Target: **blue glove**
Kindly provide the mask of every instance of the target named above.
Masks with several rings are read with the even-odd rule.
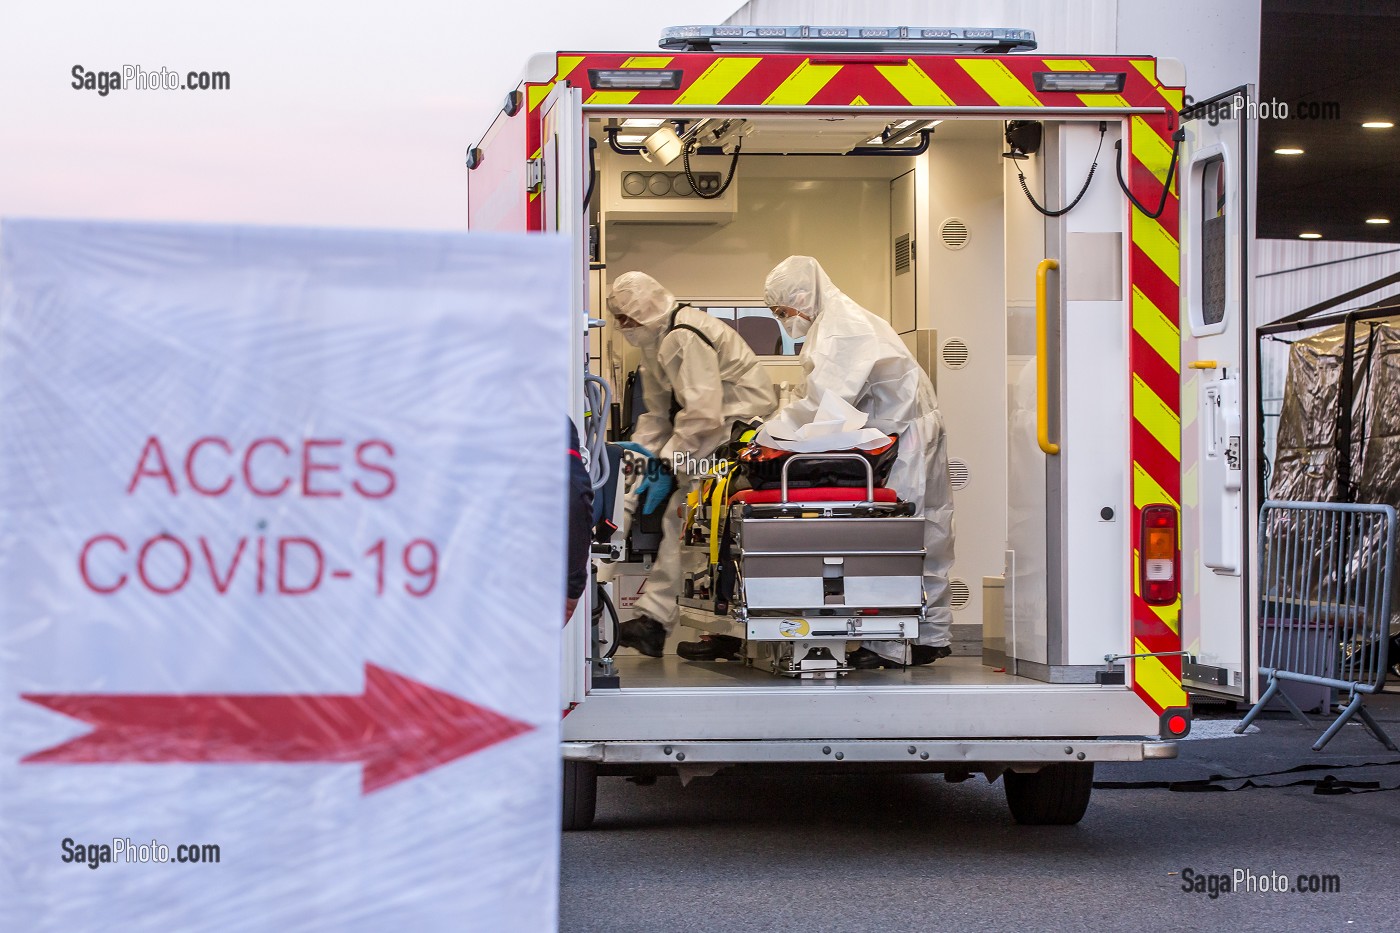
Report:
[[[649,458],[655,458],[655,454],[639,444],[631,441],[618,442],[613,445],[622,449],[631,451]]]
[[[637,490],[638,497],[642,497],[642,514],[646,515],[655,512],[663,503],[676,485],[674,477],[668,470],[662,469],[648,470],[647,476]]]

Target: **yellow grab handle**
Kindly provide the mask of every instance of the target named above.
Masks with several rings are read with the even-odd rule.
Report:
[[[1044,259],[1037,265],[1036,274],[1037,367],[1037,422],[1039,447],[1046,455],[1059,455],[1059,445],[1051,442],[1049,436],[1048,338],[1047,329],[1047,277],[1049,270],[1059,270],[1059,263],[1053,259]]]
[[[709,547],[709,560],[711,565],[717,564],[720,547],[720,533],[723,526],[723,519],[727,511],[727,490],[731,474],[727,473],[716,481],[710,502],[711,512],[711,523]]]
[[[1198,360],[1190,363],[1188,368],[1198,370],[1212,370],[1219,368],[1216,360]]]

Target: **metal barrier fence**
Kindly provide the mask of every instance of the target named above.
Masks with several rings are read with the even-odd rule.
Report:
[[[1263,504],[1259,518],[1260,632],[1267,635],[1261,655],[1260,673],[1268,676],[1267,690],[1234,731],[1242,733],[1268,702],[1277,696],[1304,725],[1312,723],[1280,686],[1285,680],[1349,691],[1348,703],[1313,746],[1320,751],[1353,715],[1358,715],[1374,736],[1393,752],[1397,746],[1363,706],[1364,697],[1381,689],[1386,676],[1395,535],[1395,510],[1388,505],[1269,501]]]

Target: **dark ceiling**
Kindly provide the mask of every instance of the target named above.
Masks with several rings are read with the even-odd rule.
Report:
[[[1259,120],[1257,237],[1295,239],[1303,232],[1317,232],[1326,240],[1400,242],[1400,0],[1263,0],[1259,98],[1288,103],[1289,118]],[[1364,129],[1365,121],[1388,121],[1397,125],[1391,129]],[[1277,155],[1276,148],[1303,148],[1303,155]],[[1371,217],[1389,218],[1389,225],[1366,224]]]

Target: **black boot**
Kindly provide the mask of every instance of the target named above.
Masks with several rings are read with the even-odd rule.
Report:
[[[618,625],[618,646],[635,649],[647,656],[655,658],[662,657],[666,639],[665,629],[659,622],[646,616],[637,616]]]
[[[865,647],[860,647],[847,655],[847,663],[853,670],[872,670],[884,667],[897,667],[901,666],[892,661]]]
[[[912,656],[910,664],[914,666],[930,664],[937,660],[952,655],[951,646],[942,646],[934,647],[916,644],[912,648]]]
[[[701,640],[694,642],[683,642],[676,644],[677,655],[686,660],[695,661],[740,660],[743,640],[732,636],[713,634],[701,635]]]
[[[897,669],[906,666],[888,659],[869,649],[862,647],[847,655],[847,664],[854,670],[872,670],[882,668]],[[908,666],[926,665],[951,654],[951,648],[947,646],[933,647],[915,644],[911,649],[912,656]]]

